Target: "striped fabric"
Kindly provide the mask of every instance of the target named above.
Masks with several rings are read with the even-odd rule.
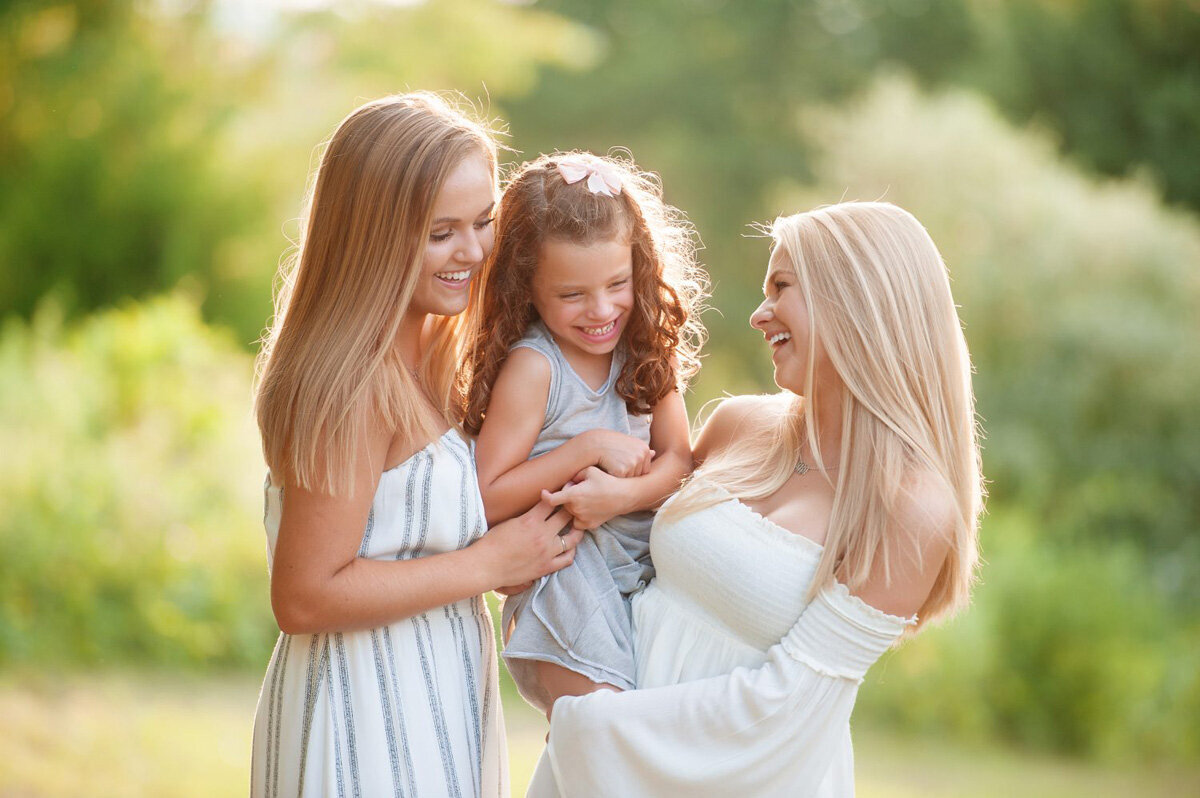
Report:
[[[508,796],[507,763],[492,620],[481,595],[373,629],[312,635],[280,635],[265,676],[254,720],[251,796],[328,796],[485,797]],[[407,559],[459,549],[487,531],[470,446],[453,430],[381,477],[358,555],[375,559]],[[282,489],[267,482],[265,524],[271,561],[281,513]]]

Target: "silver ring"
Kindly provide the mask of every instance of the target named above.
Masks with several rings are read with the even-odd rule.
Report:
[[[559,536],[561,547],[562,545],[562,550],[561,554],[565,554],[567,551],[567,547],[565,541],[565,536]]]

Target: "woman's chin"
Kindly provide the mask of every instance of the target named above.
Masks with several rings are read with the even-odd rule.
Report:
[[[787,390],[795,393],[799,393],[803,386],[786,370],[782,369],[776,364],[773,376],[774,381],[777,387],[783,390]]]

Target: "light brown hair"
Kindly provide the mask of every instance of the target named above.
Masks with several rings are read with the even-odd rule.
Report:
[[[274,473],[309,489],[335,493],[352,489],[352,466],[363,450],[369,425],[379,423],[413,440],[432,437],[442,422],[431,417],[416,381],[400,360],[394,343],[418,280],[430,229],[433,205],[446,178],[465,157],[482,153],[495,170],[497,149],[489,131],[439,95],[416,92],[380,98],[356,109],[341,122],[326,145],[312,181],[296,253],[280,267],[273,322],[263,340],[258,362],[256,409],[266,461]],[[464,319],[460,317],[433,317],[431,340],[426,349],[419,379],[448,422],[462,399],[457,373]]]
[[[628,356],[614,387],[632,413],[646,414],[672,390],[683,390],[698,367],[698,353],[705,334],[699,316],[707,288],[707,277],[695,261],[695,233],[678,210],[664,203],[660,184],[654,176],[638,170],[632,161],[583,153],[554,153],[523,164],[515,173],[504,192],[498,211],[495,245],[483,276],[481,301],[473,307],[467,370],[470,379],[462,426],[473,435],[481,428],[492,388],[509,351],[538,317],[532,301],[532,285],[542,245],[547,241],[563,241],[584,246],[601,241],[627,241],[632,246],[634,306],[621,340]],[[610,174],[620,174],[621,190],[615,197],[591,192],[583,180],[569,185],[556,167],[563,157],[595,161]]]

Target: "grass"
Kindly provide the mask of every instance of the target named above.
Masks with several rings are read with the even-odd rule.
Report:
[[[249,783],[249,750],[257,690],[256,680],[243,676],[215,678],[124,674],[99,676],[4,678],[0,689],[0,795],[45,798],[88,795],[94,798],[156,796],[181,798],[247,794]]]
[[[0,677],[0,797],[49,798],[85,795],[97,798],[147,796],[164,798],[247,794],[251,726],[259,686],[258,677],[241,675],[222,677],[121,673],[56,677],[44,674]],[[1166,771],[1109,767],[1001,749],[969,748],[931,740],[912,740],[875,730],[855,727],[858,791],[861,798],[990,798],[994,796],[1108,798],[1133,795],[1143,798],[1200,794],[1200,769]],[[541,748],[546,723],[506,688],[504,696],[509,733],[513,795],[522,795]]]

